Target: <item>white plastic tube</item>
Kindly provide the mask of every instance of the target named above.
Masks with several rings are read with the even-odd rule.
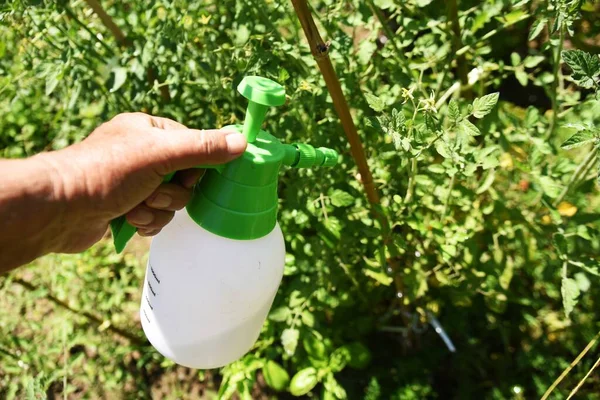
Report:
[[[234,240],[218,236],[203,229],[192,220],[186,210],[178,211],[173,220],[153,239],[143,288],[140,315],[144,332],[151,343],[161,354],[179,364],[188,367],[205,369],[221,367],[242,357],[255,343],[271,306],[282,278],[285,259],[285,250],[283,236],[278,224],[267,236],[253,240]]]

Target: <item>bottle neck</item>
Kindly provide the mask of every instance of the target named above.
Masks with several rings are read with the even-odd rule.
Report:
[[[288,156],[283,145],[274,137],[261,130],[255,141],[248,144],[246,151],[241,157],[217,169],[208,169],[201,181],[196,187],[192,198],[187,207],[188,214],[197,224],[210,232],[223,237],[240,240],[251,240],[265,236],[271,232],[276,225],[278,206],[277,187],[280,168]],[[241,129],[240,125],[235,128]]]

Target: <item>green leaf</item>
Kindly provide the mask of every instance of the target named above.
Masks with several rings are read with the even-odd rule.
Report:
[[[290,378],[288,373],[282,366],[275,362],[270,359],[263,368],[263,375],[268,386],[278,391],[282,391],[286,389],[290,381]]]
[[[478,128],[467,119],[463,119],[458,126],[460,131],[469,136],[476,136],[480,135],[480,132]]]
[[[281,306],[281,307],[276,308],[271,311],[268,316],[268,319],[273,321],[280,322],[286,321],[287,319],[291,314],[291,312],[289,308],[285,306]]]
[[[533,68],[540,64],[541,62],[545,60],[545,57],[541,56],[527,56],[524,61],[523,64],[526,68]]]
[[[330,357],[329,368],[334,372],[338,372],[344,369],[344,368],[350,359],[350,353],[348,349],[344,347],[340,347],[333,352]]]
[[[459,108],[457,103],[456,100],[452,99],[449,104],[448,109],[448,116],[453,123],[456,125],[460,118],[461,117]]]
[[[495,170],[491,169],[482,183],[476,191],[476,194],[481,194],[488,190],[492,185],[495,179]]]
[[[482,118],[486,115],[489,114],[497,103],[499,98],[499,93],[495,92],[484,96],[480,98],[476,98],[473,103],[473,108],[472,115],[477,118]]]
[[[515,77],[518,81],[523,87],[526,87],[528,83],[528,76],[526,72],[525,72],[523,68],[517,68],[515,71]]]
[[[438,121],[436,117],[433,113],[427,112],[426,112],[424,117],[425,121],[425,124],[427,128],[430,132],[437,132],[438,130],[438,125],[439,127]]]
[[[299,336],[299,330],[292,328],[288,328],[283,331],[281,337],[281,341],[285,351],[287,355],[293,355],[295,352],[297,347]]]
[[[329,196],[331,202],[334,207],[342,207],[349,206],[353,204],[355,200],[353,196],[346,192],[339,189],[335,189]]]
[[[434,146],[438,154],[447,159],[452,157],[451,152],[451,151],[448,145],[443,139],[440,139],[435,142]]]
[[[510,54],[510,57],[512,66],[516,66],[520,64],[521,62],[521,57],[518,53],[514,52]]]
[[[315,359],[320,360],[326,359],[326,348],[321,336],[317,337],[315,333],[312,332],[305,335],[302,340],[303,346],[306,352],[310,357]]]
[[[369,269],[365,269],[364,271],[365,275],[371,278],[385,286],[389,286],[393,281],[392,277],[389,276],[383,272],[377,272]]]
[[[569,260],[568,263],[582,269],[588,273],[592,275],[600,277],[600,274],[598,266],[588,266],[582,262]]]
[[[301,396],[305,395],[309,392],[315,387],[318,382],[317,370],[312,367],[308,367],[296,373],[292,379],[290,383],[290,393],[294,396]]]
[[[382,112],[385,107],[385,105],[384,101],[380,98],[376,96],[369,93],[365,93],[365,97],[370,108],[377,112]]]
[[[350,357],[348,364],[351,368],[358,369],[362,369],[366,368],[369,364],[372,358],[370,350],[366,346],[359,342],[354,342],[344,346],[349,350]]]
[[[48,96],[52,94],[58,85],[58,84],[62,78],[63,74],[62,68],[56,66],[52,66],[46,78],[45,85],[45,95]]]
[[[595,79],[600,73],[600,59],[597,55],[593,55],[580,50],[567,50],[562,52],[562,58],[573,71],[572,77],[578,85],[584,88],[592,88],[595,84]]]
[[[592,142],[596,140],[594,133],[587,129],[577,132],[568,139],[563,143],[561,144],[561,148],[566,149],[571,149],[579,147]]]
[[[120,67],[113,69],[114,79],[112,87],[110,90],[111,94],[112,93],[116,91],[125,83],[127,76],[127,69]]]
[[[551,178],[547,176],[543,176],[539,178],[539,184],[545,194],[551,198],[556,198],[560,194],[562,187]]]
[[[240,25],[235,32],[234,43],[239,46],[244,44],[249,40],[250,36],[250,31],[246,25]]]
[[[563,301],[563,305],[565,312],[567,319],[577,303],[580,292],[579,286],[575,280],[571,278],[563,277],[561,285],[561,292]]]
[[[528,39],[530,41],[534,40],[542,31],[548,21],[546,18],[542,18],[535,20],[531,27],[531,28]]]

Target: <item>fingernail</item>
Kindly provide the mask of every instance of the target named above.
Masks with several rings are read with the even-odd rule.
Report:
[[[245,151],[247,143],[245,138],[242,134],[238,133],[231,133],[226,136],[226,140],[228,148],[229,154],[239,154]]]
[[[172,197],[167,194],[163,193],[158,193],[152,198],[147,201],[147,204],[152,207],[157,208],[165,208],[171,205],[172,201]]]
[[[143,209],[136,209],[127,214],[127,218],[129,222],[135,225],[146,225],[152,222],[154,218],[153,213],[147,210]]]

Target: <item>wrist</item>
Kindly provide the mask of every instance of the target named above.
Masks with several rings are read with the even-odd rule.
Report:
[[[60,203],[57,199],[56,193],[60,190],[59,180],[53,171],[46,168],[45,163],[41,158],[36,156],[25,160],[1,160],[3,174],[0,195],[0,213],[3,217],[3,228],[0,232],[0,259],[1,263],[0,272],[29,262],[36,258],[57,250],[60,237],[60,218],[55,218],[62,212]]]

